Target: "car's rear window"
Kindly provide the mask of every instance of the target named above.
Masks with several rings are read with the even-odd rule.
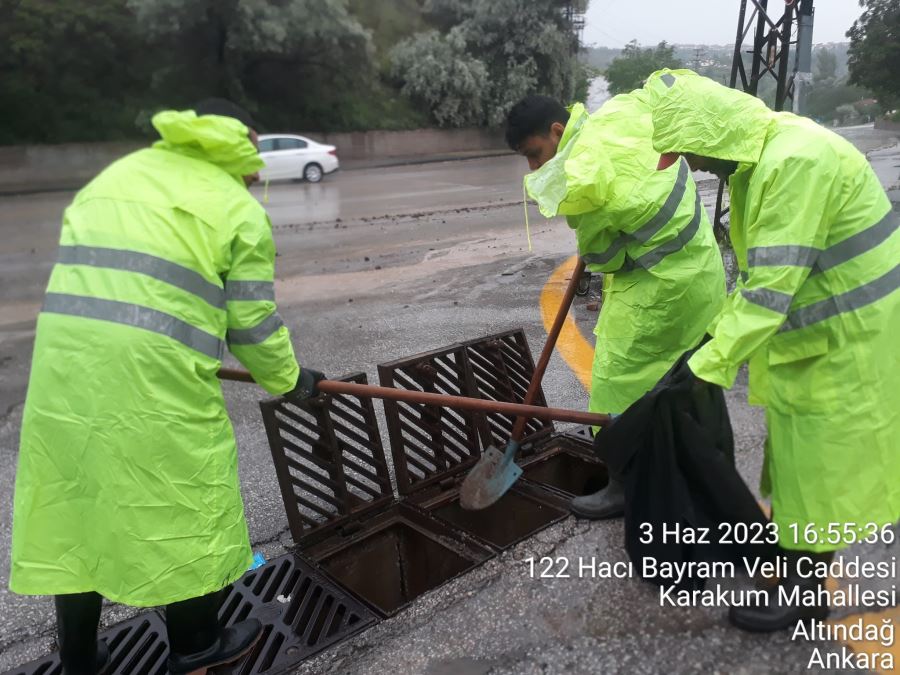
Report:
[[[307,147],[307,143],[301,140],[292,138],[277,138],[276,149],[279,150],[302,149]]]

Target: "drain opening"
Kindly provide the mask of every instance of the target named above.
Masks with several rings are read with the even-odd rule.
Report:
[[[339,583],[386,615],[390,615],[417,597],[438,586],[471,567],[475,563],[402,521],[393,524],[356,543],[324,559],[321,564]]]
[[[471,511],[462,508],[457,497],[447,504],[437,507],[432,513],[441,519],[470,533],[499,548],[505,548],[534,533],[566,515],[562,510],[538,502],[515,492],[508,492],[494,504],[483,510]]]
[[[566,452],[560,452],[544,460],[536,462],[524,468],[524,478],[538,484],[552,487],[574,496],[580,496],[593,493],[605,487],[608,482],[608,474],[605,465],[577,455]]]

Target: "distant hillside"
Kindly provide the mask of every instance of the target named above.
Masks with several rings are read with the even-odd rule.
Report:
[[[676,57],[680,59],[685,67],[691,68],[720,82],[725,82],[730,74],[734,45],[710,45],[674,44]],[[817,52],[830,51],[834,54],[836,62],[836,77],[843,78],[847,73],[847,54],[849,42],[816,44],[813,48],[813,69],[815,73]],[[618,48],[590,46],[584,49],[582,59],[587,65],[603,70],[623,51]],[[743,49],[745,53],[749,51],[749,45],[745,45]],[[749,53],[744,56],[749,62]]]

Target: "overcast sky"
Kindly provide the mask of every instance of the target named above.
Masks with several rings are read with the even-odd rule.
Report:
[[[589,0],[583,39],[585,45],[620,47],[635,38],[644,46],[654,45],[663,40],[681,44],[732,44],[735,40],[740,0]],[[862,11],[857,0],[814,0],[814,43],[847,41],[845,33]],[[768,5],[772,11],[780,16],[783,11],[783,0],[769,0]],[[748,13],[753,4],[748,1]]]

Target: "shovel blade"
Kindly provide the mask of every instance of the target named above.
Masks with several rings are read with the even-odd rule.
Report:
[[[505,452],[501,452],[498,448],[491,446],[485,451],[480,461],[475,465],[462,484],[460,492],[460,505],[467,510],[481,510],[493,504],[503,496],[522,474],[522,469],[514,462],[515,452],[519,445],[511,443],[507,447]]]

